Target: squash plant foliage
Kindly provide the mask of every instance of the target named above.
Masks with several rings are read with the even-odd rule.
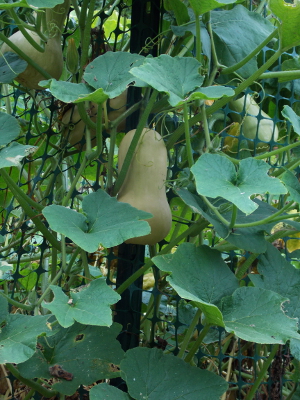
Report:
[[[300,5],[277,0],[255,4],[250,11],[248,2],[229,0],[163,0],[161,31],[157,37],[145,44],[142,54],[129,53],[132,1],[95,1],[21,0],[0,3],[2,52],[0,62],[2,90],[0,118],[1,257],[0,262],[0,363],[20,381],[26,384],[29,399],[38,393],[46,398],[73,395],[83,384],[92,399],[169,399],[210,400],[236,398],[253,399],[271,375],[271,364],[283,345],[288,344],[293,360],[283,373],[288,381],[279,388],[286,399],[296,395],[300,357],[300,336],[298,332],[300,275],[298,255],[300,185],[296,173],[299,164],[300,102],[300,66],[298,58]],[[173,220],[171,229],[164,241],[146,248],[146,263],[116,289],[114,269],[106,270],[106,257],[117,253],[117,246],[128,240],[150,234],[148,221],[153,215],[117,200],[137,144],[146,126],[162,135],[168,154],[168,170],[165,184]],[[113,310],[122,293],[142,275],[151,279],[153,271],[156,278],[144,296],[141,317],[140,346],[124,353],[117,339],[121,326],[113,321]],[[216,362],[219,352],[236,356],[239,343],[248,349],[256,342],[259,353],[258,372],[253,366],[243,373],[243,385],[235,386],[237,373],[230,358]],[[137,110],[140,114],[134,137],[120,170],[118,166],[118,148],[125,133],[125,120]],[[181,325],[166,316],[166,304],[174,311],[176,294],[181,298],[177,311]],[[95,54],[92,29],[104,39],[102,54]],[[127,92],[133,88],[140,88],[141,96],[137,103],[128,104]],[[127,383],[128,394],[111,385],[110,380],[120,377]],[[159,56],[146,55],[148,48],[158,45]],[[157,336],[167,344],[159,350],[154,342]],[[157,199],[155,191],[145,201],[155,205]],[[141,194],[146,182],[139,177]],[[91,253],[100,260],[95,267]],[[100,17],[103,23],[103,31],[99,30]]]

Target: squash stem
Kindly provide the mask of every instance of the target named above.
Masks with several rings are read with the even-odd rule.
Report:
[[[200,15],[197,13],[195,13],[195,19],[196,37],[196,58],[201,64],[201,51],[202,53],[201,44],[201,34],[200,19]]]
[[[191,144],[190,133],[189,121],[188,112],[188,108],[186,103],[184,103],[183,106],[183,113],[185,130],[186,148],[187,155],[189,168],[191,168],[192,167],[194,163],[193,158],[193,153]]]
[[[195,328],[198,323],[202,313],[201,309],[198,309],[189,327],[186,332],[183,340],[181,344],[180,349],[177,355],[177,357],[182,358],[184,358],[185,353],[191,338],[193,334]]]
[[[190,363],[201,345],[210,328],[211,325],[209,324],[207,325],[205,325],[191,349],[187,355],[184,359],[184,360],[186,363]]]
[[[97,158],[101,155],[103,149],[103,145],[102,126],[103,128],[102,121],[102,111],[103,113],[102,103],[100,104],[98,104],[97,112],[96,129],[96,143],[97,147],[96,151],[93,151],[88,157],[89,160],[93,160]]]
[[[123,165],[115,184],[113,192],[113,195],[116,196],[120,189],[124,181],[128,171],[132,159],[139,140],[142,134],[144,128],[147,124],[147,121],[156,99],[158,92],[157,90],[153,90],[144,112],[143,113],[138,124],[135,134],[128,149],[128,151],[125,157]]]
[[[266,374],[268,369],[272,362],[278,350],[279,346],[279,344],[274,344],[272,350],[267,359],[264,363],[256,380],[247,395],[245,399],[246,400],[252,400],[254,397],[258,389]]]
[[[42,43],[41,47],[30,35],[26,30],[24,27],[24,23],[20,20],[17,14],[14,10],[13,8],[9,9],[7,11],[18,27],[25,39],[29,42],[32,47],[38,51],[42,53],[45,51],[45,43]]]
[[[237,216],[237,213],[238,209],[236,205],[234,203],[232,209],[232,213],[231,220],[229,225],[229,229],[232,229],[235,225],[236,220]]]
[[[229,228],[230,223],[223,217],[216,207],[213,206],[210,202],[205,196],[201,196],[201,197],[207,205],[213,212],[224,225]]]
[[[50,390],[41,385],[34,381],[29,379],[23,378],[17,369],[11,364],[7,363],[5,366],[12,374],[17,379],[22,382],[29,387],[33,389],[39,393],[46,398],[54,397],[56,396],[58,392],[56,391]]]
[[[31,203],[29,200],[29,196],[27,196],[22,191],[16,184],[12,185],[11,183],[11,179],[4,169],[2,169],[1,172],[2,177],[7,184],[9,188],[18,201],[21,206],[26,213],[30,218],[36,227],[49,242],[51,244],[56,248],[60,249],[60,245],[59,243],[43,223],[40,218],[31,207]],[[24,199],[24,194],[26,197]]]
[[[0,294],[3,297],[7,300],[9,304],[13,305],[14,307],[22,309],[22,310],[31,311],[34,309],[35,305],[27,305],[19,302],[9,297],[8,295],[1,291]]]
[[[90,38],[90,32],[92,21],[94,17],[94,12],[96,0],[92,0],[89,2],[88,0],[84,0],[82,4],[81,13],[79,23],[81,35],[81,47],[82,51],[80,63],[79,78],[80,83],[84,70],[85,64],[87,63],[88,57]],[[87,12],[88,9],[88,14]]]
[[[81,164],[74,179],[68,192],[64,198],[62,202],[62,206],[66,206],[68,203],[74,191],[83,171],[84,170],[88,160],[86,156],[85,155]]]
[[[249,61],[259,52],[270,42],[270,40],[276,36],[278,32],[277,28],[273,30],[273,31],[267,38],[242,60],[234,65],[230,67],[222,69],[221,74],[229,74],[237,70],[243,66]],[[263,79],[262,76],[259,78]],[[297,78],[292,78],[295,79]]]
[[[108,157],[107,174],[107,190],[110,194],[112,189],[113,183],[114,157],[115,148],[116,140],[116,127],[115,127],[111,130],[110,137],[110,141]]]

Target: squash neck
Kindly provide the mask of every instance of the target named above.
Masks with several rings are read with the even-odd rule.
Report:
[[[64,26],[65,19],[68,13],[70,6],[70,0],[63,0],[65,1],[61,4],[57,5],[51,9],[46,9],[46,23],[47,29],[49,36],[49,38],[61,38],[62,31]]]

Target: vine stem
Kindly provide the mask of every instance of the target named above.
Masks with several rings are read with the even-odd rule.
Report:
[[[233,203],[232,213],[231,220],[229,225],[229,229],[232,229],[235,225],[236,220],[237,216],[238,209],[236,205],[234,204]]]
[[[207,205],[214,213],[218,218],[225,226],[229,228],[229,223],[220,213],[217,208],[213,206],[210,202],[205,196],[200,196]]]
[[[14,376],[16,378],[25,384],[39,393],[43,396],[47,398],[54,397],[56,396],[58,392],[56,391],[50,390],[32,380],[22,377],[18,370],[11,364],[8,363],[4,365],[6,366],[6,367]]]
[[[84,156],[83,160],[80,166],[74,179],[68,192],[62,202],[62,206],[66,206],[72,195],[74,190],[75,190],[77,183],[80,178],[83,171],[84,170],[87,163],[87,158],[88,157]]]
[[[200,16],[199,14],[195,12],[195,19],[196,37],[196,58],[201,64],[201,53],[202,51],[201,46],[202,48],[201,41],[201,33],[200,20]]]
[[[192,360],[197,351],[201,345],[210,328],[211,325],[209,324],[207,325],[205,325],[191,349],[187,355],[184,360],[185,362],[190,363]]]
[[[116,196],[120,189],[124,181],[131,163],[133,156],[139,140],[142,134],[144,128],[147,124],[147,121],[158,94],[158,90],[153,90],[144,112],[141,117],[139,122],[134,136],[129,147],[123,163],[122,168],[116,181],[114,186],[113,195]]]
[[[188,329],[187,330],[183,340],[179,351],[177,355],[177,357],[182,358],[184,358],[184,355],[189,343],[195,328],[198,323],[202,313],[201,309],[198,309]]]
[[[247,395],[245,399],[246,400],[252,400],[254,397],[259,386],[263,380],[266,373],[274,358],[279,347],[279,344],[274,344],[272,350],[267,359],[264,363],[256,380]]]
[[[191,143],[190,132],[188,111],[188,107],[186,103],[186,101],[183,105],[183,114],[185,130],[186,148],[187,155],[189,168],[191,168],[192,167],[194,163],[193,159],[193,155]]]
[[[0,295],[6,299],[10,304],[18,308],[28,311],[32,311],[34,309],[35,305],[28,305],[17,302],[19,301],[14,300],[8,296],[8,295],[1,291],[0,290]]]
[[[47,228],[36,213],[32,209],[28,200],[29,198],[28,196],[24,199],[22,190],[18,186],[10,185],[9,183],[11,179],[5,170],[1,168],[1,173],[2,177],[8,185],[11,191],[22,207],[25,212],[30,218],[36,227],[49,242],[49,243],[60,250],[60,244]],[[6,180],[8,176],[10,180]]]

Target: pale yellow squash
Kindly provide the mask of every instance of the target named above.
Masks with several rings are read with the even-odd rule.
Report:
[[[128,243],[146,245],[146,244],[153,245],[164,239],[170,231],[172,222],[172,217],[169,205],[167,201],[165,185],[167,170],[167,151],[163,140],[158,132],[145,128],[140,139],[124,182],[118,194],[118,201],[128,203],[136,208],[153,214],[153,218],[147,220],[151,228],[151,233],[145,236],[133,238],[126,241]],[[120,172],[121,171],[125,157],[136,130],[132,130],[126,134],[121,143],[119,149],[118,167]]]

